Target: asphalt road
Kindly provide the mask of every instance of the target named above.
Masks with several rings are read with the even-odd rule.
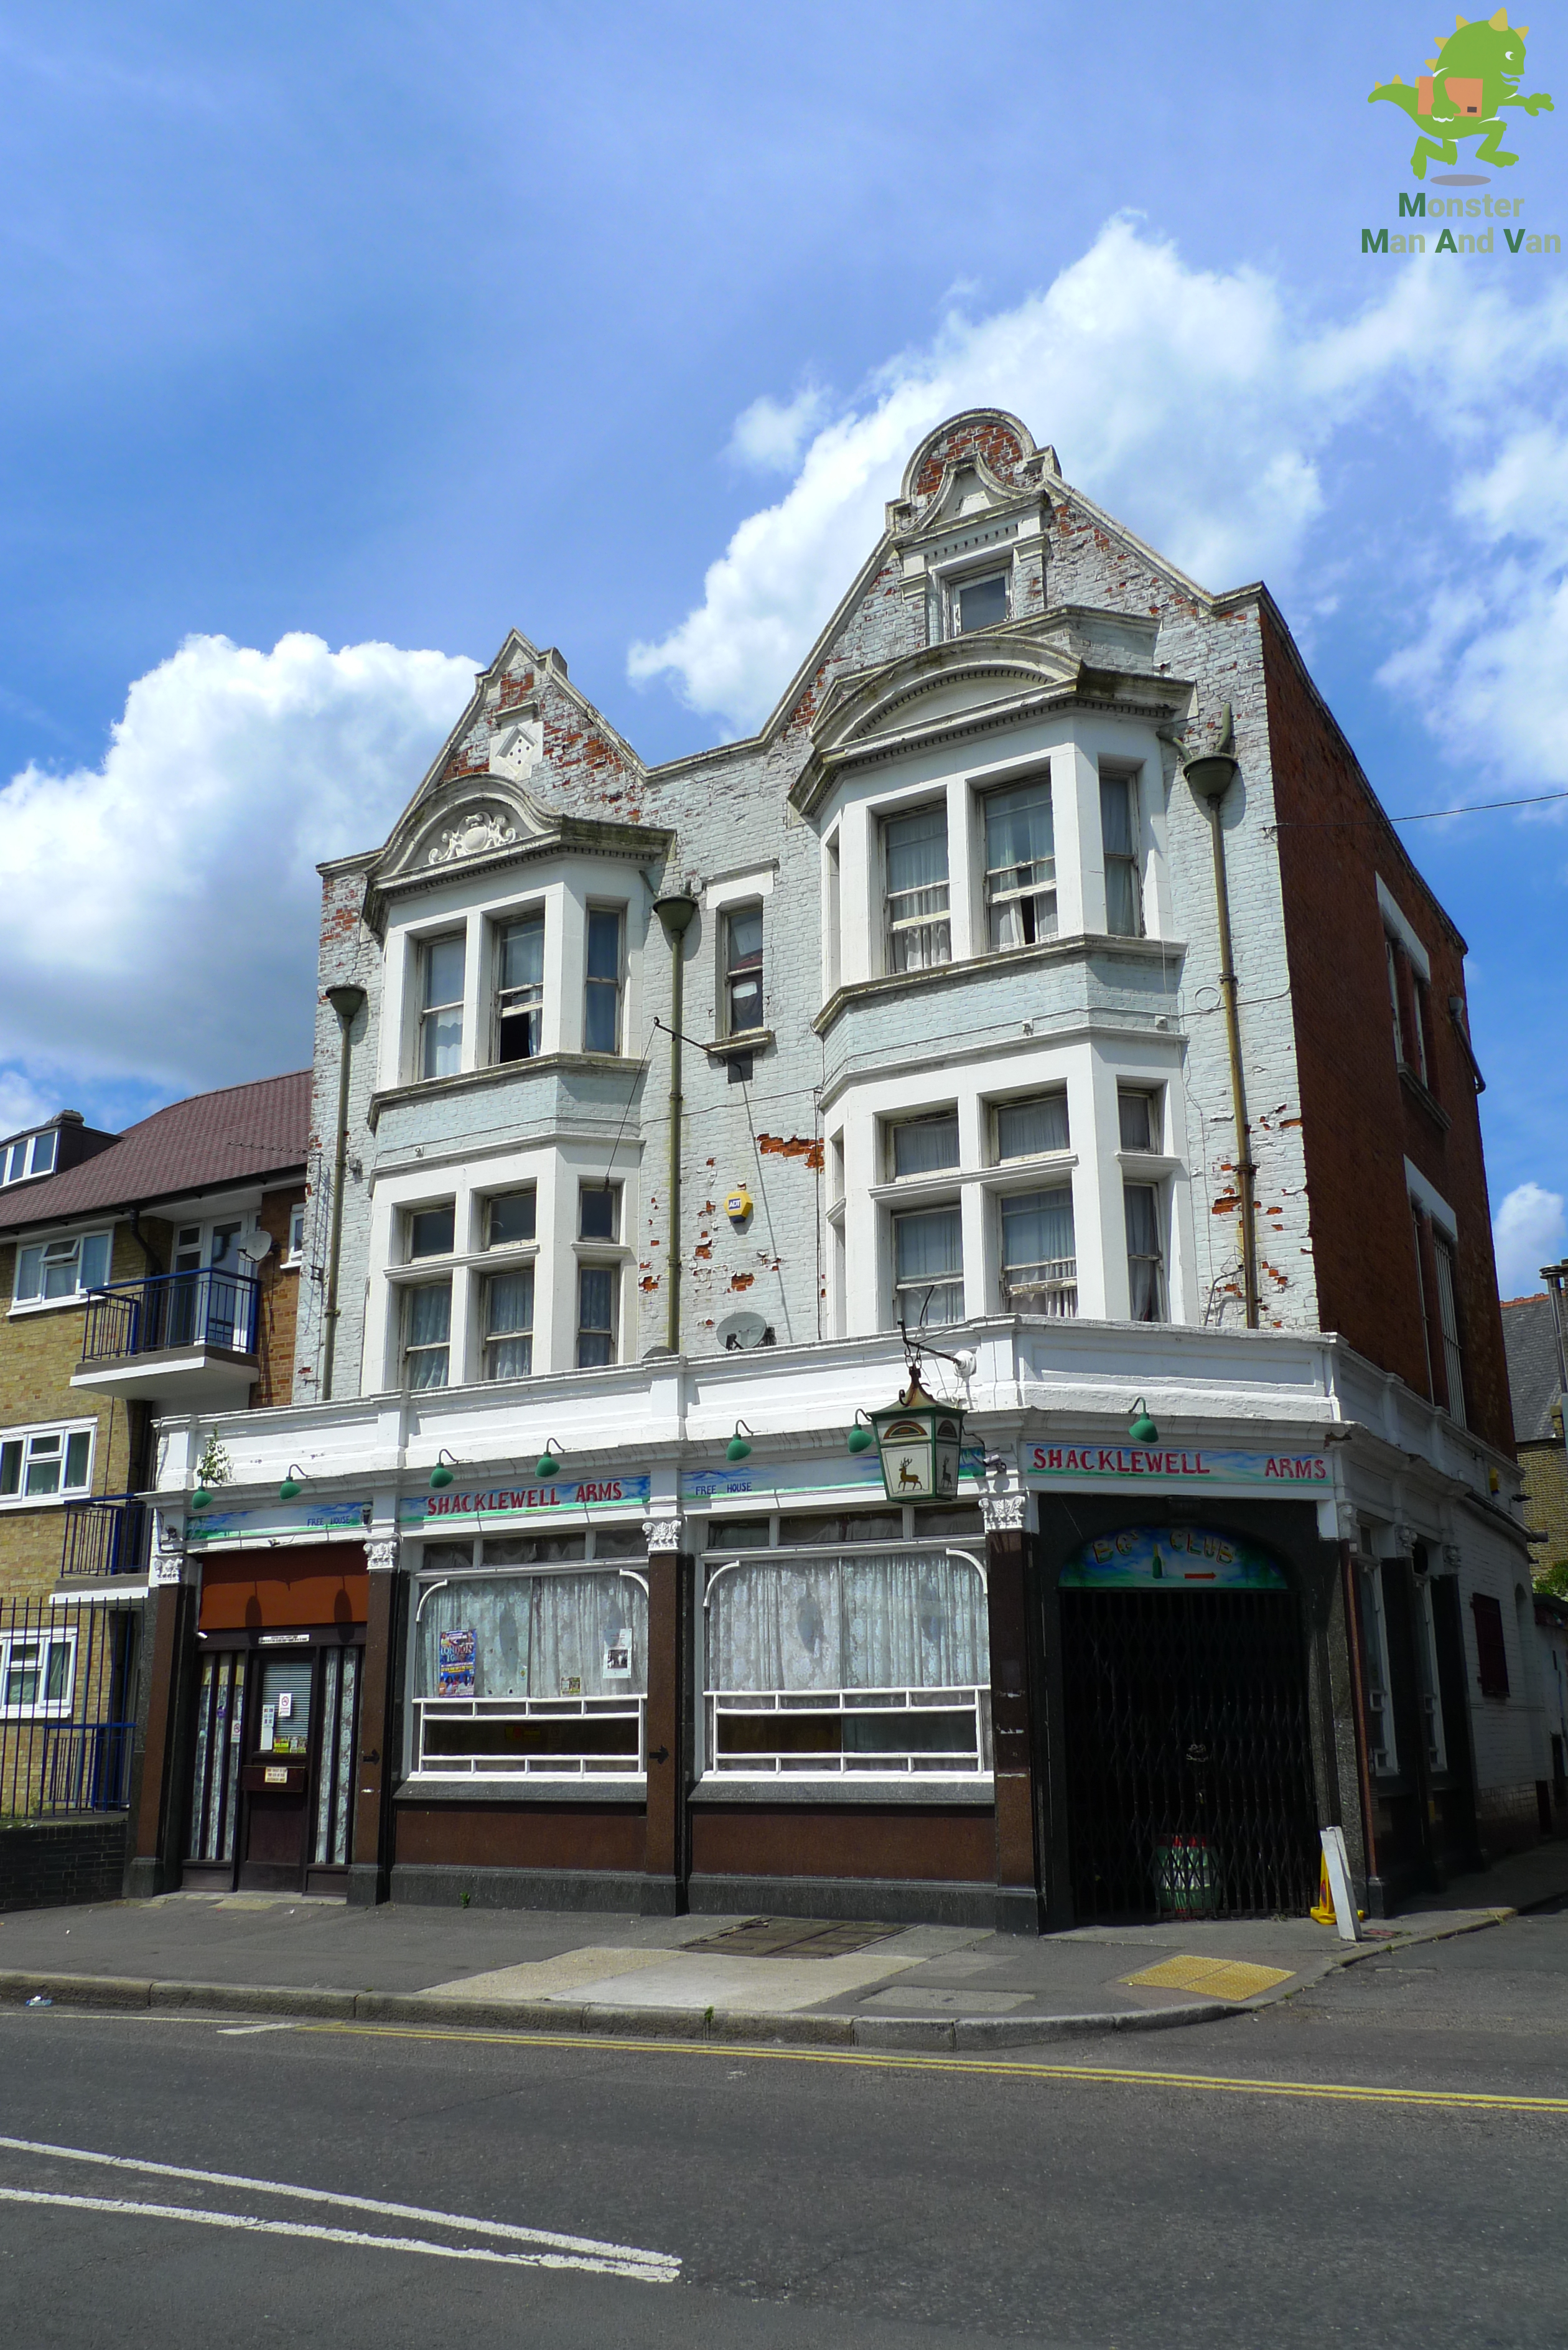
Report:
[[[1292,2002],[1218,2025],[964,2059],[607,2044],[50,2010],[0,2011],[0,2324],[7,2350],[197,2350],[526,2345],[528,2350],[874,2350],[1021,2343],[1154,2350],[1171,2345],[1553,2345],[1568,2341],[1568,1923],[1561,1910],[1356,1967]]]

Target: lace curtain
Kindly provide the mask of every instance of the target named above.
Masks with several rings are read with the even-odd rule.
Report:
[[[639,1584],[611,1571],[572,1574],[459,1579],[433,1591],[422,1606],[416,1642],[416,1694],[431,1698],[441,1692],[441,1634],[472,1634],[472,1696],[551,1698],[571,1693],[587,1696],[647,1693],[647,1597]],[[612,1669],[623,1660],[629,1638],[629,1675]],[[462,1643],[449,1646],[449,1659],[460,1653]],[[581,1685],[576,1692],[566,1690],[570,1679]]]
[[[990,1673],[986,1597],[979,1573],[965,1562],[942,1555],[889,1553],[807,1560],[758,1559],[722,1572],[714,1585],[708,1610],[708,1690],[752,1693],[987,1685]]]

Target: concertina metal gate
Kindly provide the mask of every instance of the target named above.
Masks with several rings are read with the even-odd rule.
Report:
[[[1316,1896],[1318,1857],[1303,1634],[1298,1601],[1290,1591],[1063,1590],[1059,1593],[1074,1908],[1078,1921],[1303,1914]]]

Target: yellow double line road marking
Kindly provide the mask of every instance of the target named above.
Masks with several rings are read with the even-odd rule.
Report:
[[[1240,2077],[1104,2065],[1075,2065],[987,2057],[766,2046],[737,2042],[658,2041],[594,2035],[468,2031],[395,2025],[301,2022],[295,2029],[302,2033],[375,2037],[650,2056],[687,2055],[880,2070],[898,2070],[1029,2081],[1178,2089],[1197,2093],[1414,2108],[1568,2116],[1568,2097]]]

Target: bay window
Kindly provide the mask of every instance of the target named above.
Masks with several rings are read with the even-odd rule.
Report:
[[[886,875],[886,966],[890,972],[914,972],[947,963],[951,958],[950,892],[946,810],[941,805],[883,822],[883,844]]]
[[[987,794],[984,803],[985,854],[985,889],[989,944],[994,950],[1031,945],[1057,934],[1057,910],[1053,812],[1048,777],[1018,787]]]
[[[894,1318],[909,1327],[934,1326],[963,1320],[964,1313],[961,1210],[955,1205],[896,1213],[892,1219]]]

